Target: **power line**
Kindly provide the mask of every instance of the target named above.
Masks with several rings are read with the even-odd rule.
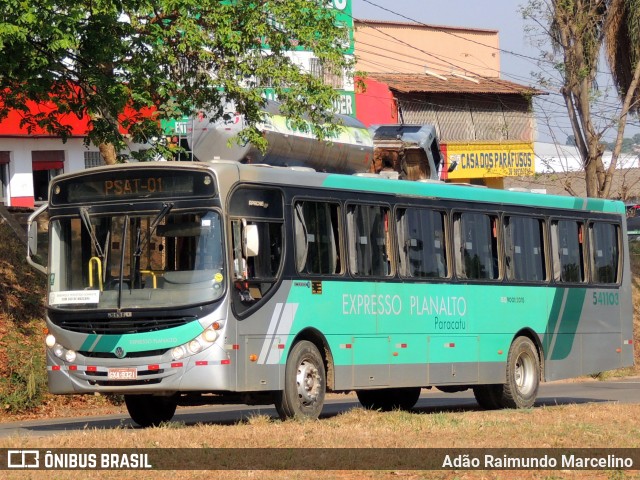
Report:
[[[547,63],[551,65],[555,65],[554,61],[533,57],[517,52],[486,44],[470,38],[455,34],[449,30],[446,30],[433,25],[427,24],[375,3],[370,0],[362,0],[362,1],[382,10],[419,25],[439,30],[446,34],[463,40],[472,43],[488,48],[493,49],[506,54],[532,61],[537,65],[541,62]],[[610,72],[605,72],[597,71],[597,73],[610,74]]]
[[[445,56],[433,54],[408,43],[372,25],[366,21],[358,20],[386,37],[390,38],[396,43],[408,47],[440,61],[439,65],[451,66],[465,70],[465,68],[447,61]],[[541,69],[541,63],[547,63],[553,65],[553,62],[533,57],[479,42],[443,29],[438,29],[444,33],[464,40],[469,42],[532,61]],[[369,0],[363,0],[363,1],[383,10],[420,25],[435,29],[439,27],[426,24],[392,10],[381,6]],[[593,102],[601,109],[608,108],[620,108],[620,103],[608,103],[599,101]],[[592,111],[592,117],[612,123],[612,119]],[[524,78],[513,75],[510,75],[503,71],[492,69],[499,73],[514,78]],[[559,104],[546,99],[548,102],[566,109],[566,104]],[[381,50],[397,54],[405,54],[386,49],[380,49],[380,47],[375,47]],[[640,126],[629,119],[626,123],[630,126]],[[544,89],[551,95],[560,95],[560,93]],[[469,62],[462,62],[457,59],[453,59],[458,62],[471,65],[480,66]],[[560,89],[560,84],[554,85],[550,86]],[[490,77],[482,77],[488,81],[492,81]],[[485,65],[481,68],[493,69]],[[607,126],[606,130],[613,127]],[[416,57],[407,56],[411,59]],[[372,38],[377,38],[373,34]],[[377,65],[384,66],[382,63]],[[385,70],[388,72],[388,66]]]

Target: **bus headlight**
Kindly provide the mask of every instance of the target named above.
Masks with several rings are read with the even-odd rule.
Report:
[[[201,351],[202,347],[203,346],[199,343],[198,339],[194,339],[188,343],[188,347],[189,351],[193,354],[195,354]]]
[[[76,361],[77,355],[75,351],[70,349],[67,349],[60,344],[55,341],[55,336],[48,334],[45,340],[46,345],[51,349],[53,353],[56,357],[64,360],[69,363],[72,363]]]
[[[53,348],[53,352],[56,357],[61,358],[63,357],[64,353],[64,348],[59,344],[55,344]]]
[[[219,333],[216,327],[221,328],[220,324],[214,324],[205,329],[200,335],[188,342],[172,349],[172,358],[175,360],[179,360],[188,355],[194,355],[211,346],[219,338]]]
[[[179,347],[175,347],[172,351],[172,356],[174,360],[179,360],[183,358],[185,356],[186,352],[184,346],[177,346]]]

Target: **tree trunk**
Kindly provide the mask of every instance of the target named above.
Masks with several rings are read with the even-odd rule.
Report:
[[[115,147],[112,143],[101,143],[98,147],[102,157],[106,165],[113,165],[117,163],[117,156],[116,152]]]
[[[600,197],[600,191],[598,178],[597,163],[596,159],[590,157],[585,168],[586,195],[588,197]]]

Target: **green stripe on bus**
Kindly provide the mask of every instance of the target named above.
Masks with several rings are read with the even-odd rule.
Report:
[[[523,192],[515,192],[495,189],[479,188],[442,183],[431,183],[391,180],[376,178],[341,175],[328,175],[323,183],[323,187],[335,189],[345,189],[379,193],[410,195],[456,200],[462,200],[523,205],[538,207],[557,208],[615,213],[625,213],[623,202],[592,198],[587,199],[565,196]]]
[[[567,358],[572,350],[584,303],[586,293],[586,289],[580,288],[574,288],[570,289],[557,289],[555,294],[550,312],[546,330],[543,339],[543,346],[546,358],[550,360],[561,360]]]
[[[135,334],[111,335],[89,335],[80,348],[80,351],[86,351],[104,353],[113,352],[117,347],[121,347],[126,352],[139,352],[170,348],[180,345],[189,341],[198,336],[203,330],[199,322],[194,321],[184,325],[171,329]]]

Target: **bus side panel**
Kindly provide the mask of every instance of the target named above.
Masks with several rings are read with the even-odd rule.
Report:
[[[613,288],[598,289],[493,285],[472,285],[362,282],[331,280],[316,282],[294,280],[283,282],[274,296],[255,314],[238,323],[242,363],[238,366],[239,382],[247,390],[273,390],[282,388],[287,355],[298,333],[309,328],[321,334],[327,342],[334,364],[334,389],[339,390],[393,386],[463,385],[504,382],[509,348],[517,333],[528,329],[538,335],[544,360],[545,380],[573,377],[623,366],[627,360],[619,351],[623,343],[621,325],[626,305],[616,305],[612,298],[627,298],[624,293]]]
[[[242,391],[254,391],[279,390],[283,388],[284,368],[286,357],[294,337],[292,326],[300,304],[288,300],[291,282],[283,281],[273,296],[251,315],[236,322],[238,335],[238,364],[237,368],[238,382],[238,389]]]
[[[600,372],[619,368],[628,364],[622,353],[624,339],[621,324],[627,308],[623,299],[628,297],[621,291],[610,289],[557,288],[549,302],[550,307],[547,328],[541,338],[545,356],[545,380],[555,380]]]
[[[290,338],[303,329],[310,327],[324,334],[332,353],[335,369],[335,390],[388,386],[464,385],[483,383],[503,383],[506,377],[506,358],[516,332],[526,327],[538,331],[544,331],[547,315],[546,288],[508,287],[501,285],[454,285],[450,284],[351,282],[329,280],[321,282],[321,288],[311,289],[310,282],[294,281],[288,301],[299,306]]]
[[[430,381],[433,385],[458,384],[477,384],[479,376],[479,364],[480,336],[456,335],[452,342],[452,336],[446,335],[433,335],[428,338],[429,346],[429,355],[428,364]],[[462,356],[476,360],[471,362],[460,361]]]

